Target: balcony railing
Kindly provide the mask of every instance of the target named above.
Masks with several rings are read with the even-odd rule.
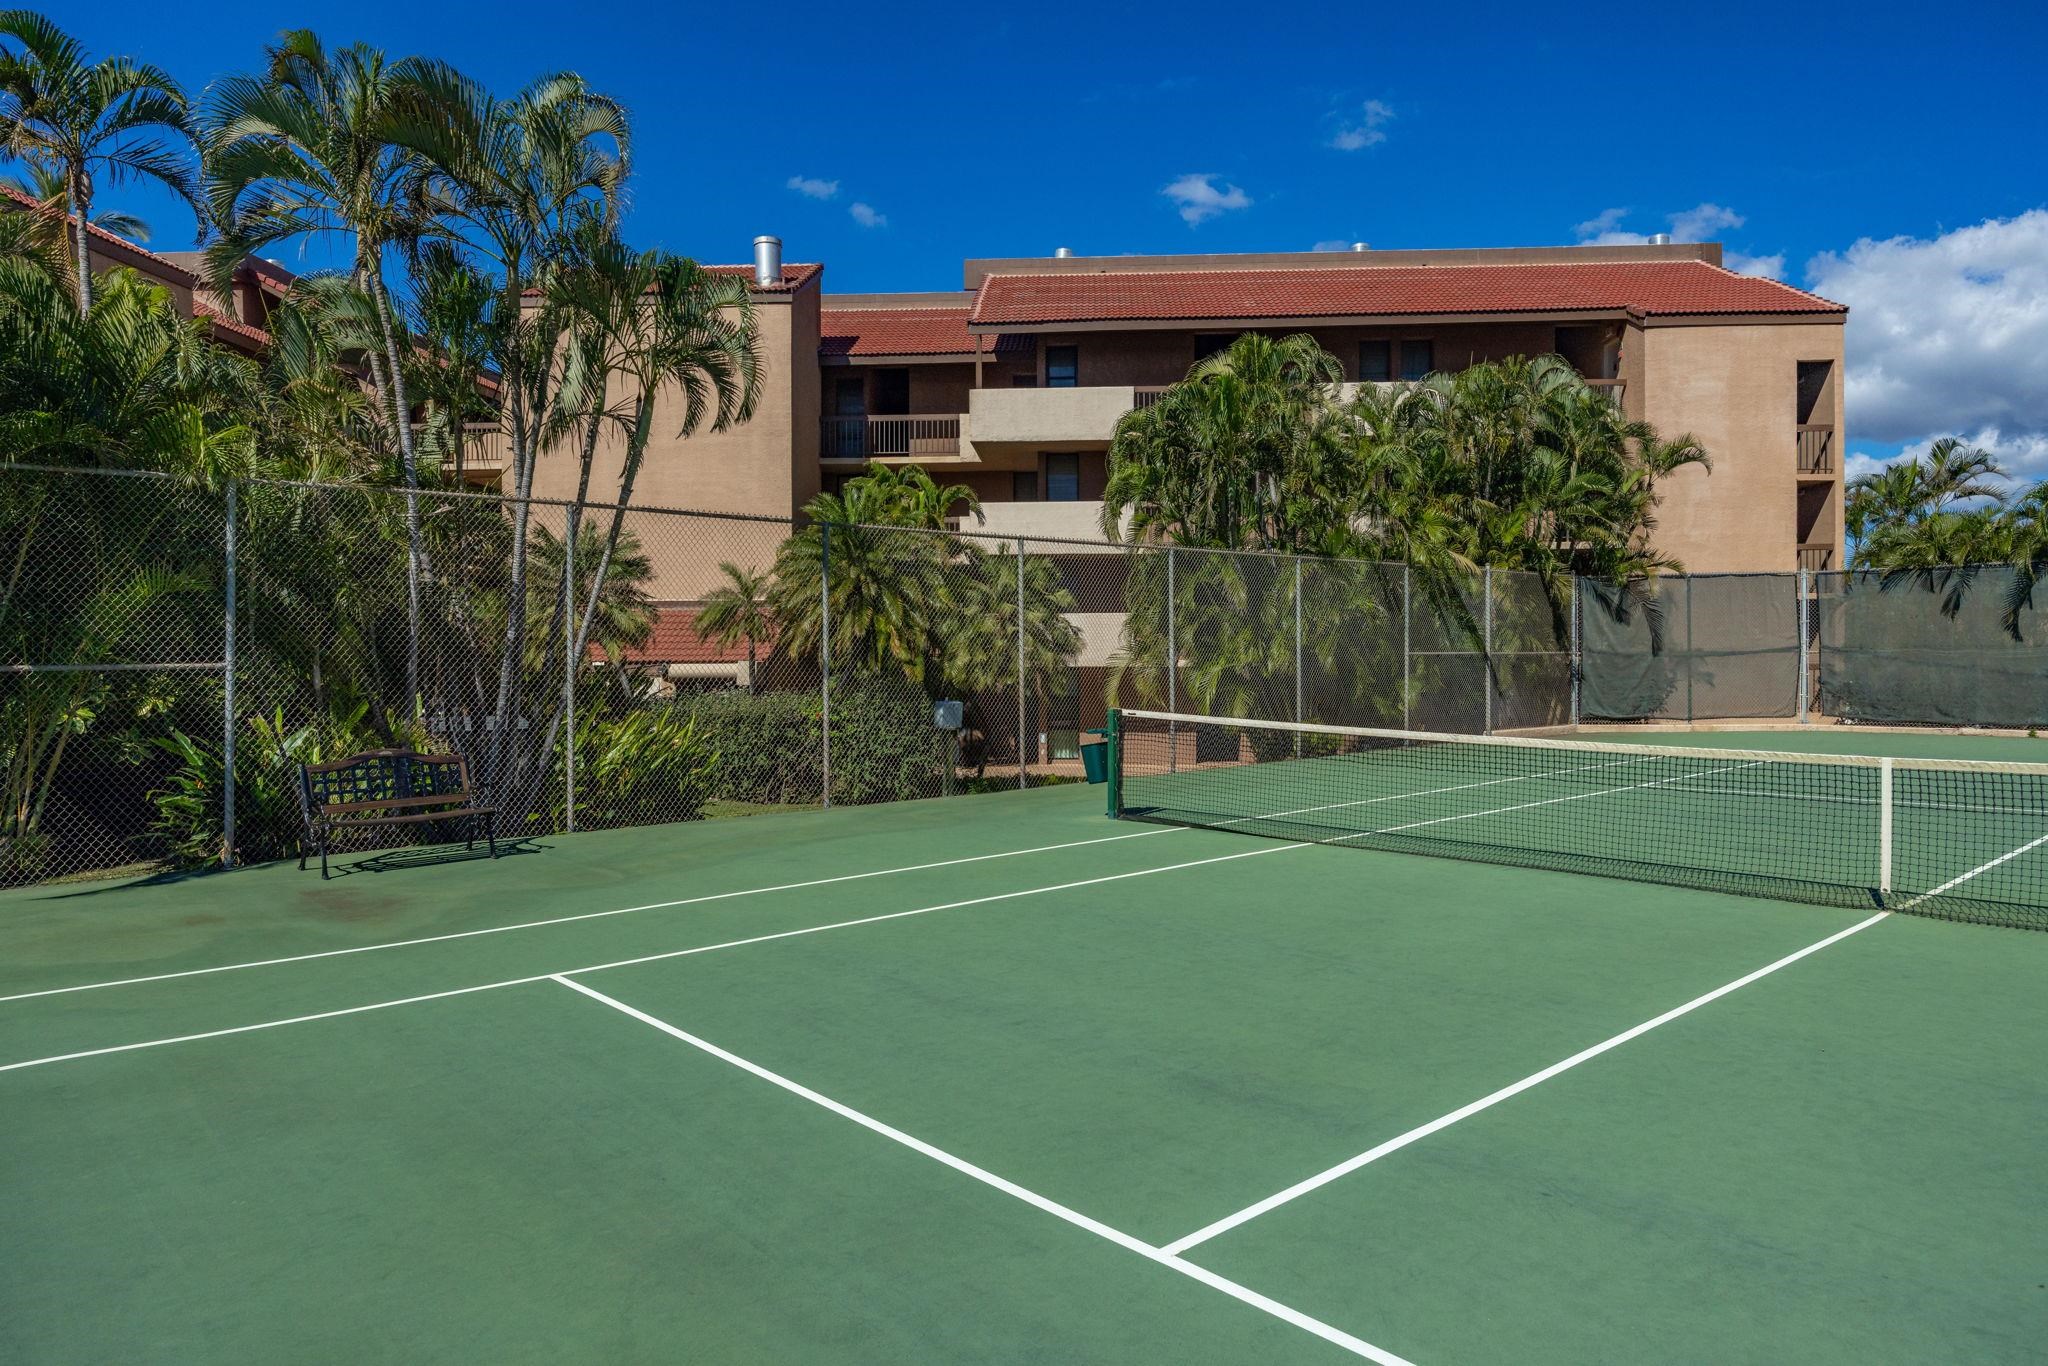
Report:
[[[1587,378],[1582,382],[1596,393],[1604,395],[1618,410],[1623,404],[1626,381],[1619,378]]]
[[[1139,386],[1133,389],[1133,410],[1149,408],[1155,404],[1170,386]]]
[[[1834,429],[1831,424],[1799,424],[1796,429],[1797,453],[1797,472],[1802,475],[1832,475],[1835,470]]]
[[[908,458],[953,457],[959,455],[961,424],[959,415],[896,415],[823,418],[821,456],[827,459]]]
[[[1830,544],[1803,544],[1797,548],[1797,567],[1802,570],[1813,571],[1825,571],[1834,569],[1835,547]]]

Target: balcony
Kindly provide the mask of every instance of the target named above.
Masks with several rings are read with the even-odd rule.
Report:
[[[463,483],[493,487],[501,479],[509,463],[510,441],[497,421],[468,422],[462,426],[461,459]],[[444,472],[452,481],[456,471],[456,455],[452,449],[438,452],[443,462]],[[428,436],[429,428],[416,424],[413,428],[414,439],[417,444]]]
[[[820,456],[824,459],[863,460],[909,460],[956,459],[960,456],[962,419],[958,414],[942,415],[916,415],[832,416],[822,419]]]
[[[1800,424],[1796,427],[1797,473],[1802,476],[1832,477],[1836,469],[1834,430],[1832,424]]]
[[[1119,419],[1139,405],[1139,389],[1127,385],[1023,389],[976,389],[969,394],[968,437],[976,445],[1022,445],[1041,446],[1059,443],[1108,443]],[[1150,401],[1156,401],[1157,390],[1147,390]]]
[[[1817,572],[1834,570],[1835,547],[1831,544],[1821,543],[1810,543],[1797,546],[1797,567],[1802,570]]]
[[[978,522],[970,515],[954,519],[954,528],[962,532],[993,537],[1102,542],[1101,501],[1004,501],[982,503],[982,519]],[[1112,548],[1093,546],[1062,551],[1058,553],[1121,553]]]

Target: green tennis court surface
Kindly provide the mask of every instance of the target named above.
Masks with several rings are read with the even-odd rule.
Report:
[[[2038,1361],[2048,1336],[2048,1232],[2038,1178],[2048,1115],[2048,935],[1558,872],[1104,820],[1096,787],[544,839],[500,861],[358,860],[328,884],[287,864],[157,885],[79,885],[0,894],[0,1358],[10,1362],[682,1361],[1409,1362],[1435,1363]],[[1827,731],[1800,746],[2029,760],[2029,744]],[[1990,813],[1957,829],[1953,859],[2048,832]],[[1761,749],[1771,741],[1723,734],[1670,740]]]

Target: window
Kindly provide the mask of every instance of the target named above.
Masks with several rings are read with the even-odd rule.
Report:
[[[1047,757],[1051,760],[1080,760],[1080,682],[1078,669],[1070,668],[1050,671],[1047,705]]]
[[[1198,362],[1228,349],[1238,334],[1226,333],[1213,334],[1197,334],[1194,339],[1194,359]]]
[[[1404,340],[1401,344],[1401,379],[1408,381],[1420,380],[1427,377],[1434,369],[1433,344],[1430,340]]]
[[[1391,344],[1387,339],[1361,341],[1359,349],[1358,380],[1362,382],[1387,382],[1393,379]]]
[[[1049,453],[1044,456],[1046,483],[1046,500],[1051,501],[1079,501],[1079,455],[1075,453]]]
[[[1024,389],[1030,389],[1038,387],[1038,380],[1036,374],[1026,373],[1013,373],[1011,377],[1011,384],[1013,388]]]
[[[1039,478],[1036,471],[1015,471],[1012,480],[1012,500],[1022,502],[1039,501]]]
[[[1046,387],[1076,387],[1078,380],[1078,347],[1070,345],[1062,346],[1049,346],[1045,348]]]

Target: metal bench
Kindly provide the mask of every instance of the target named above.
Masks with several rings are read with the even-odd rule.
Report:
[[[308,839],[301,841],[299,867],[305,869],[308,841],[318,848],[323,879],[328,878],[328,837],[336,831],[365,826],[463,821],[471,823],[464,847],[472,849],[479,825],[495,859],[495,808],[477,804],[463,757],[453,754],[422,754],[405,748],[363,752],[326,763],[301,765],[300,799]]]

